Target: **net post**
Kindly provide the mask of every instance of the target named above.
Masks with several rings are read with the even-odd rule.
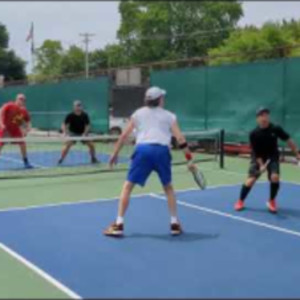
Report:
[[[220,168],[223,169],[224,169],[225,165],[224,159],[225,153],[223,152],[225,152],[224,148],[225,138],[225,130],[223,129],[221,129],[220,134],[220,150],[219,148],[220,152]]]

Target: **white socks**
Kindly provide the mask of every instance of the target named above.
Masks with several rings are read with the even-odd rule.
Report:
[[[177,216],[171,216],[171,224],[175,224],[179,223]]]
[[[120,216],[117,216],[116,223],[118,225],[125,223],[124,222],[124,218]]]

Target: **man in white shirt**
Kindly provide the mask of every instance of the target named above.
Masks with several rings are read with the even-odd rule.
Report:
[[[177,216],[176,200],[174,190],[172,185],[171,160],[170,146],[172,135],[176,138],[188,162],[188,168],[191,170],[196,168],[192,161],[192,155],[188,147],[186,140],[182,134],[174,114],[168,111],[163,108],[166,92],[158,87],[151,87],[146,91],[145,100],[145,106],[137,110],[132,116],[127,127],[117,142],[109,163],[112,167],[117,161],[118,155],[125,141],[135,129],[136,131],[136,147],[132,157],[130,169],[122,190],[119,203],[118,215],[116,221],[104,231],[104,235],[118,237],[123,235],[124,225],[124,216],[129,203],[130,196],[133,189],[136,184],[144,186],[149,176],[153,170],[158,174],[168,200],[168,204],[171,217],[171,235],[178,235],[182,233],[182,229]]]

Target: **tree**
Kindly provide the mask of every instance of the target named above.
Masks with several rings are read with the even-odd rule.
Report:
[[[50,40],[45,40],[41,47],[39,47],[36,51],[36,55],[37,63],[35,69],[37,75],[56,76],[61,75],[61,63],[63,52],[63,48],[60,41]]]
[[[284,57],[294,56],[299,53],[299,48],[293,48],[294,44],[299,44],[300,40],[300,23],[293,21],[292,23],[284,21],[282,23],[274,22],[268,22],[263,25],[262,28],[257,28],[253,26],[238,30],[232,33],[229,38],[224,41],[223,45],[210,50],[209,55],[213,58],[209,61],[212,65],[227,63],[233,63],[250,62],[263,59],[281,58]]]
[[[130,62],[138,63],[149,61],[155,61],[170,58],[178,58],[200,56],[207,54],[208,49],[219,45],[229,34],[243,14],[241,4],[236,1],[217,2],[213,1],[209,2],[195,1],[120,1],[119,9],[121,16],[121,24],[118,32],[118,36],[124,52]]]
[[[9,41],[9,35],[4,25],[0,24],[0,75],[4,75],[5,79],[5,81],[17,80],[21,80],[26,78],[25,67],[25,63],[21,58],[17,57],[17,56],[14,51],[8,49]]]
[[[85,55],[84,51],[80,48],[74,45],[69,48],[69,50],[63,53],[62,56],[60,63],[61,65],[61,74],[74,73],[76,73],[84,71],[85,67]]]
[[[9,36],[9,35],[6,28],[3,24],[0,23],[0,48],[4,49],[8,48]]]

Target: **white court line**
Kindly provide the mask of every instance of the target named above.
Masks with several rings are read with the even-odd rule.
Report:
[[[1,154],[0,159],[7,161],[11,161],[16,163],[21,164],[23,165],[24,163],[22,160],[18,159],[11,158],[4,155],[2,155]],[[42,165],[41,165],[33,163],[31,163],[32,166],[42,169],[47,169],[50,168]]]
[[[100,202],[115,201],[119,199],[119,196],[113,196],[115,197],[104,198],[90,199],[75,201],[64,202],[39,205],[20,206],[7,208],[0,209],[0,213],[4,212],[23,211],[34,209],[39,209],[57,207],[61,206],[74,205],[78,205],[82,204]],[[225,187],[227,188],[236,186],[240,186],[240,184],[229,184],[225,185],[218,185],[207,187],[207,190],[220,188]],[[186,189],[176,190],[176,193],[180,193],[194,191],[200,191],[199,188],[189,188],[191,189]],[[131,198],[136,198],[151,195],[148,193],[143,193],[141,194],[136,194],[131,196]],[[259,182],[256,184],[262,184],[265,182]]]
[[[220,211],[201,206],[196,205],[188,203],[181,201],[177,201],[178,204],[183,206],[212,214],[218,215],[224,217],[247,223],[261,227],[267,228],[273,230],[284,233],[300,237],[300,232],[276,226],[266,223],[247,218],[234,215]],[[160,195],[151,193],[150,196],[154,198],[155,198],[167,201],[165,197]]]
[[[2,250],[32,271],[44,279],[49,283],[68,296],[73,299],[82,299],[82,297],[78,295],[78,294],[71,290],[60,282],[44,271],[31,262],[5,245],[1,243],[0,244],[0,249]]]
[[[30,210],[40,209],[56,207],[65,206],[77,205],[84,204],[99,202],[115,201],[118,200],[118,197],[113,197],[109,198],[100,198],[94,199],[80,200],[75,202],[73,201],[68,202],[64,202],[40,205],[36,205],[24,206],[8,208],[0,209],[0,213],[5,212],[23,211]],[[149,194],[139,194],[137,195],[132,195],[131,197],[133,198],[145,196],[149,196]]]

